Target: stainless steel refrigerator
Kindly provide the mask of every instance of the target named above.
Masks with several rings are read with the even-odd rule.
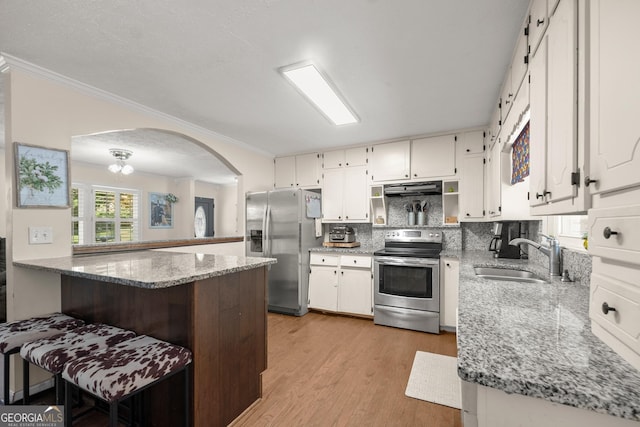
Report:
[[[309,262],[309,248],[322,245],[323,237],[316,237],[314,217],[320,217],[320,194],[300,189],[283,189],[264,192],[246,193],[246,248],[245,252],[247,256],[267,257],[276,258],[278,262],[270,266],[268,277],[268,311],[301,316],[307,313]]]

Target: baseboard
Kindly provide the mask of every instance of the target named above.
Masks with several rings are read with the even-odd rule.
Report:
[[[30,385],[30,396],[34,396],[34,395],[54,387],[55,383],[54,378],[49,379],[34,385]],[[21,391],[10,393],[10,398],[12,403],[21,400],[23,397],[23,390],[19,390]]]

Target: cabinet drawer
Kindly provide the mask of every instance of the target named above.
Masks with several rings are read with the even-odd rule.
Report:
[[[338,264],[339,256],[335,255],[330,255],[322,253],[310,253],[310,265],[318,265],[337,266]]]
[[[589,252],[594,255],[640,265],[640,204],[626,207],[594,209],[589,210],[588,228],[589,232]]]
[[[612,277],[596,273],[594,269],[591,280],[590,317],[601,326],[636,353],[640,354],[640,288]]]
[[[357,256],[343,255],[341,261],[341,267],[367,268],[367,269],[371,268],[371,257],[367,256]]]

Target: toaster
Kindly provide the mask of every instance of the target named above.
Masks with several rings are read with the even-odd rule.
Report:
[[[329,241],[331,242],[350,243],[355,242],[356,237],[353,228],[349,226],[333,226],[329,234]]]

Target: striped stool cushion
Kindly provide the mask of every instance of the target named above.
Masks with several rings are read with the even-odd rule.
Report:
[[[192,356],[188,349],[155,339],[149,336],[141,335],[112,347],[82,358],[77,359],[66,364],[62,374],[64,379],[108,402],[116,401],[121,399],[165,376],[181,369],[191,362]]]
[[[22,358],[52,373],[58,374],[62,372],[65,363],[71,360],[90,355],[96,351],[111,347],[136,336],[134,332],[103,324],[90,324],[53,337],[41,339],[24,344],[20,352]]]
[[[0,324],[0,353],[7,354],[17,349],[25,343],[39,339],[49,337],[74,329],[83,325],[83,321],[65,315],[61,313],[55,313],[47,315],[22,320]]]

